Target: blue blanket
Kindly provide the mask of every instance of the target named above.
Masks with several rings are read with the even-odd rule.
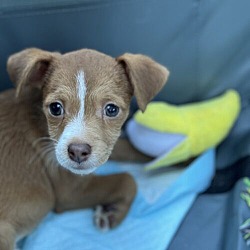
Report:
[[[66,212],[59,215],[52,213],[49,214],[29,237],[25,240],[22,250],[99,250],[97,249],[119,250],[135,249],[140,250],[161,250],[166,249],[183,219],[194,201],[197,195],[208,187],[214,174],[214,150],[209,150],[198,158],[188,167],[184,169],[170,168],[164,172],[158,173],[147,173],[143,170],[143,166],[138,164],[120,164],[113,162],[109,162],[99,169],[98,174],[105,174],[128,171],[135,177],[138,187],[138,192],[130,211],[128,215],[121,225],[115,229],[105,233],[98,231],[93,224],[93,211],[89,209]]]

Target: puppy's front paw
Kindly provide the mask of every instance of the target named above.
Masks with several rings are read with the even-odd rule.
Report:
[[[99,229],[104,232],[108,231],[119,224],[123,218],[123,217],[116,207],[115,205],[100,205],[95,208],[94,217],[94,222],[95,224],[98,228]]]

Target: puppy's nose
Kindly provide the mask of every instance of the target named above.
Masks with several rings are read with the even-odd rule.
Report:
[[[88,144],[70,144],[68,147],[68,154],[71,160],[72,160],[80,164],[81,162],[86,161],[91,153],[91,146]]]

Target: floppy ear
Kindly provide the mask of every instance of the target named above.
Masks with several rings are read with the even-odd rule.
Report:
[[[25,86],[28,86],[36,88],[41,88],[45,81],[45,76],[52,64],[52,62],[56,57],[57,53],[53,53],[34,48],[29,48],[31,49],[26,49],[9,57],[7,64],[7,70],[9,74],[11,80],[16,86],[16,96],[18,97]]]
[[[139,108],[143,111],[145,110],[147,105],[152,99],[162,88],[165,84],[167,80],[169,75],[169,71],[163,66],[159,64],[150,58],[143,55],[126,53],[115,59],[122,64],[124,68],[128,78],[133,88],[133,92],[135,97],[136,97]]]

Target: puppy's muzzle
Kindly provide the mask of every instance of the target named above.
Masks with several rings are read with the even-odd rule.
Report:
[[[85,143],[86,144],[70,144],[68,147],[68,154],[70,159],[79,164],[82,162],[86,161],[89,157],[91,153],[91,147],[90,145]]]

